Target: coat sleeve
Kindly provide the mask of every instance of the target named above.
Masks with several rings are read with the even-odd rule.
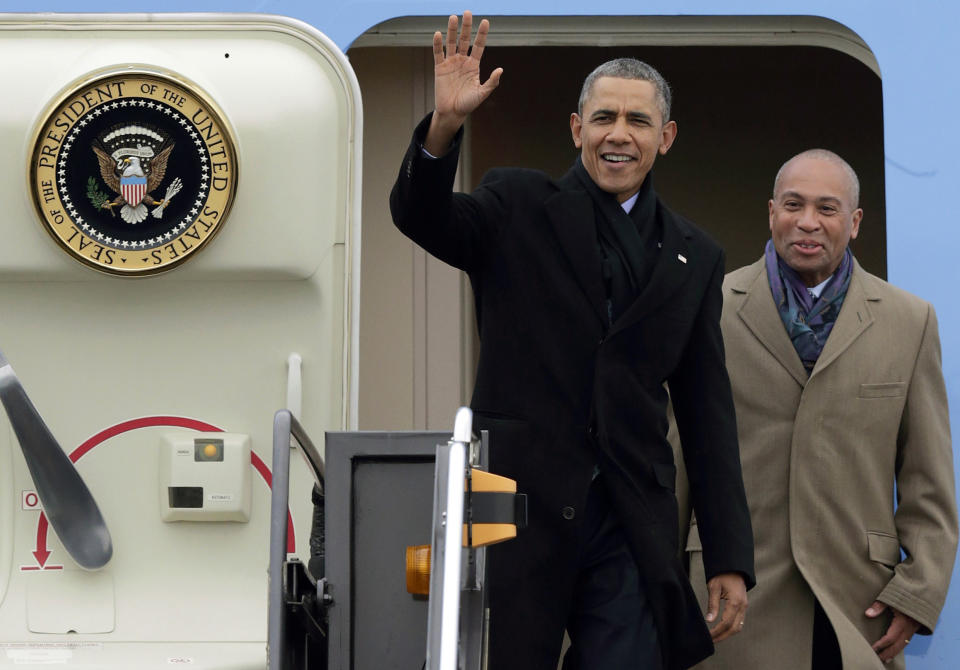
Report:
[[[736,572],[742,573],[749,589],[755,584],[752,528],[741,471],[734,405],[727,371],[720,322],[722,305],[723,253],[718,252],[715,266],[680,364],[668,382],[689,485],[689,494],[696,517],[702,546],[705,572],[707,580],[721,573]]]
[[[473,272],[479,265],[485,248],[494,234],[495,223],[504,219],[496,213],[501,201],[492,189],[487,188],[470,195],[453,192],[463,130],[459,131],[449,150],[442,157],[432,158],[423,153],[423,142],[430,124],[431,113],[418,125],[403,160],[399,174],[390,195],[390,208],[394,223],[401,232],[438,259],[467,272]]]
[[[933,629],[945,600],[956,553],[958,537],[958,525],[947,399],[941,365],[941,354],[936,316],[932,306],[928,305],[923,337],[909,385],[898,437],[896,470],[897,486],[897,507],[894,520],[905,559],[896,566],[894,576],[876,599],[921,622],[920,632],[929,634]]]

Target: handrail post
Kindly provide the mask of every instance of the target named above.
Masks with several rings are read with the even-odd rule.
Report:
[[[289,498],[289,475],[291,430],[292,416],[289,410],[284,409],[276,412],[274,419],[270,520],[270,542],[268,576],[268,615],[267,670],[285,670],[285,627],[283,581],[283,567],[287,557],[287,518]]]

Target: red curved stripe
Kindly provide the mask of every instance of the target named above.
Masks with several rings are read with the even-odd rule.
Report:
[[[147,427],[168,426],[187,428],[203,432],[224,432],[223,429],[205,422],[187,417],[173,416],[150,416],[129,420],[109,427],[93,435],[72,451],[69,455],[70,460],[75,463],[83,456],[95,447],[108,439],[129,431]],[[256,453],[251,450],[251,463],[264,480],[268,487],[272,489],[272,475],[268,467]],[[38,521],[37,546],[38,551],[46,548],[46,518],[42,511]],[[292,516],[288,507],[287,534],[287,553],[294,553],[296,545]],[[41,545],[41,532],[43,536]]]
[[[152,417],[143,417],[123,422],[107,428],[91,437],[71,452],[69,458],[74,463],[93,448],[108,439],[125,432],[145,427],[166,426],[171,426],[188,428],[203,432],[224,432],[222,429],[211,424],[187,417],[169,416],[154,416]]]

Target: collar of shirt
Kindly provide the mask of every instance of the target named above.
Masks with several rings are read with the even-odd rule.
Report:
[[[823,290],[832,277],[832,275],[816,286],[807,288],[808,292],[812,294],[818,300]]]

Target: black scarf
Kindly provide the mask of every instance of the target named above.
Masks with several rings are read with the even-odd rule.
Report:
[[[640,189],[637,200],[628,215],[613,194],[601,190],[589,175],[578,157],[574,167],[575,173],[591,197],[594,204],[598,246],[602,263],[603,277],[607,295],[608,326],[612,324],[632,303],[640,294],[647,283],[654,267],[662,238],[662,223],[658,211],[658,200],[652,184],[652,175],[648,174]]]

